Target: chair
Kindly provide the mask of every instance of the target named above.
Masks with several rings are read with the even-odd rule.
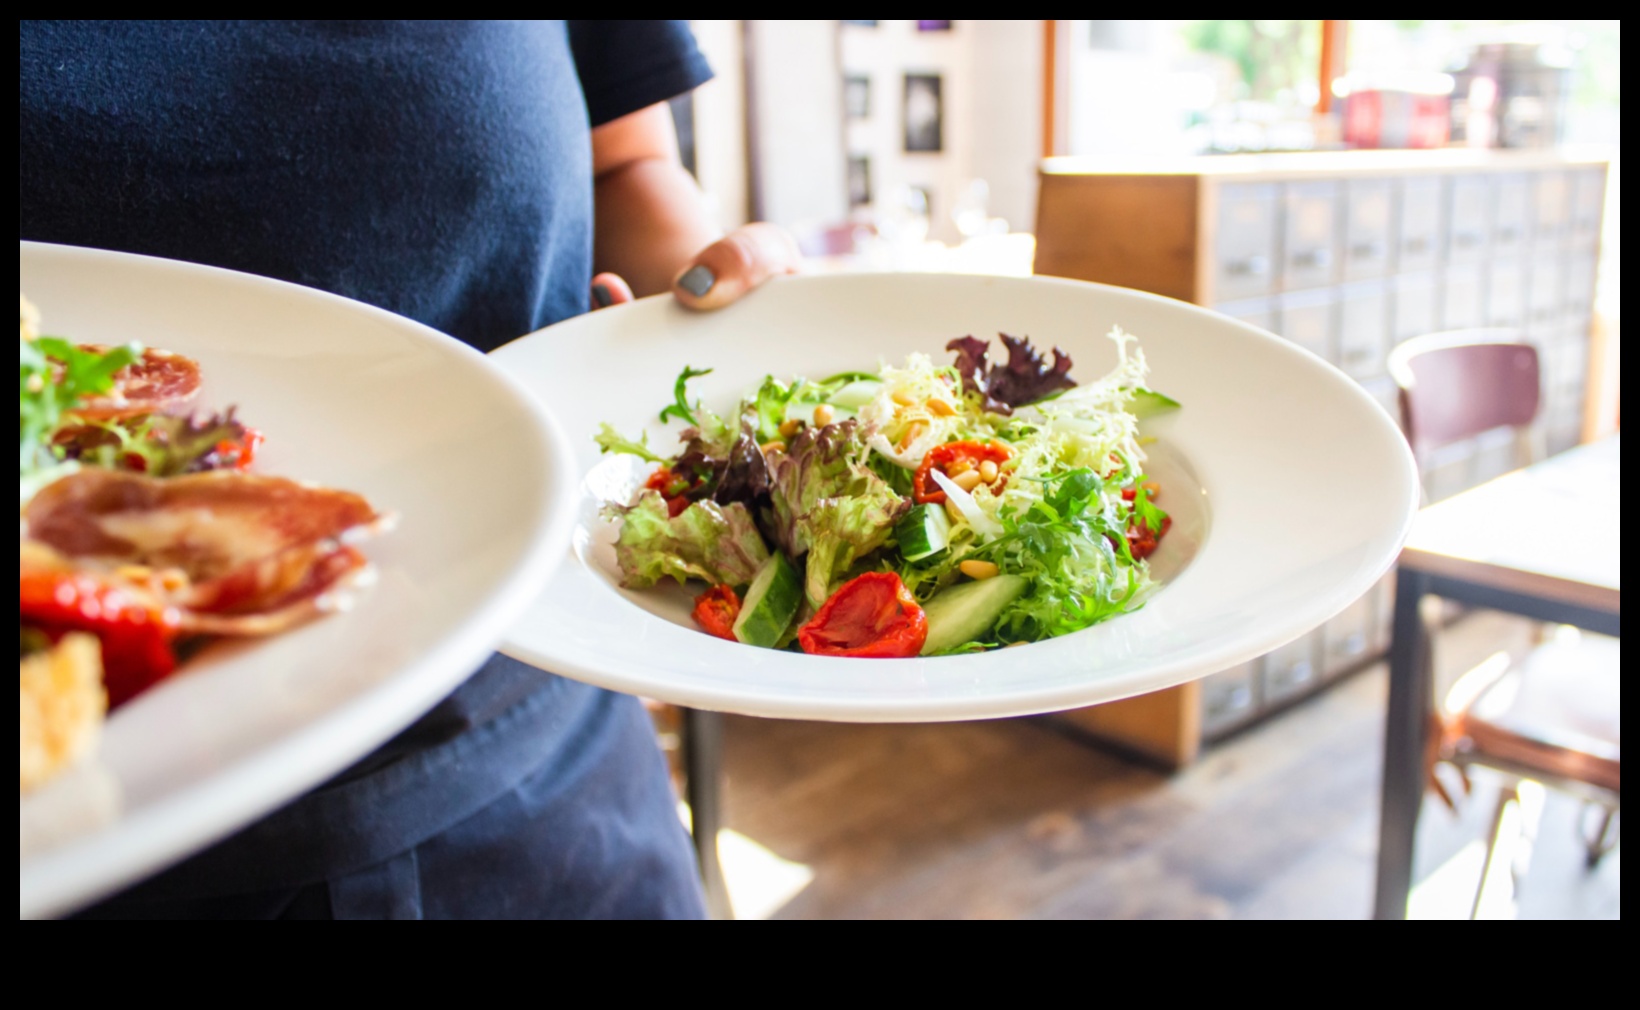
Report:
[[[1544,455],[1541,433],[1534,427],[1541,403],[1541,371],[1537,348],[1521,341],[1520,334],[1508,329],[1470,329],[1429,334],[1405,341],[1394,348],[1388,358],[1388,369],[1398,388],[1401,423],[1422,472],[1428,470],[1433,456],[1446,447],[1506,426],[1516,431],[1517,465],[1532,463]]]
[[[1455,768],[1468,792],[1468,769],[1482,765],[1505,776],[1493,822],[1481,884],[1490,875],[1508,805],[1519,802],[1519,782],[1529,779],[1583,798],[1603,811],[1597,829],[1585,840],[1590,868],[1614,847],[1611,828],[1620,808],[1619,645],[1575,647],[1566,640],[1550,640],[1515,665],[1501,655],[1460,678],[1437,711],[1430,755],[1430,788],[1451,807],[1456,804],[1434,771],[1439,763]],[[1534,425],[1541,398],[1537,350],[1508,330],[1470,330],[1433,334],[1406,341],[1390,352],[1389,369],[1398,386],[1403,428],[1422,470],[1441,448],[1502,427],[1515,428],[1522,465],[1544,455]],[[1478,889],[1473,910],[1479,911],[1482,896]]]

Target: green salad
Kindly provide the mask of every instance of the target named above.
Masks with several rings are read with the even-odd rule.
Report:
[[[1148,388],[1146,359],[1132,336],[1114,329],[1118,366],[1094,383],[1078,384],[1071,376],[1072,360],[1057,347],[1046,357],[1025,339],[1001,334],[1004,356],[993,363],[986,342],[968,336],[948,343],[949,362],[911,353],[902,364],[814,379],[768,377],[725,417],[690,401],[688,383],[711,370],[683,369],[660,419],[683,422],[679,450],[669,456],[604,424],[596,440],[603,452],[635,455],[656,467],[632,501],[607,503],[604,515],[620,523],[616,552],[625,588],[646,589],[667,578],[698,591],[693,616],[704,632],[745,644],[825,655],[883,658],[975,652],[1064,635],[1140,607],[1154,587],[1147,560],[1171,525],[1145,472],[1139,419],[1179,405]]]

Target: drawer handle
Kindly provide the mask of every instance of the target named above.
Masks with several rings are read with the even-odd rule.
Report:
[[[1460,248],[1474,248],[1481,244],[1482,238],[1479,232],[1473,231],[1464,231],[1457,233],[1454,237],[1454,245]]]
[[[1379,242],[1362,242],[1351,246],[1351,254],[1353,259],[1371,259],[1381,257],[1384,252],[1384,245]]]
[[[1429,238],[1422,236],[1417,236],[1406,240],[1403,244],[1403,251],[1412,254],[1420,254],[1429,250],[1431,246]]]
[[[1513,242],[1521,237],[1521,230],[1515,226],[1511,226],[1500,229],[1499,234],[1500,241],[1505,242]]]
[[[1266,276],[1270,271],[1270,261],[1266,256],[1254,255],[1228,262],[1225,266],[1225,271],[1228,275],[1238,277],[1259,277]]]
[[[1323,268],[1331,261],[1330,253],[1324,249],[1315,249],[1295,253],[1290,259],[1290,264],[1294,267],[1300,269]]]
[[[1250,708],[1253,700],[1251,691],[1246,685],[1238,685],[1233,688],[1212,697],[1208,706],[1209,715],[1215,718]]]

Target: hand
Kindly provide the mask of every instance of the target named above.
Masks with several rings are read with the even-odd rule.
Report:
[[[680,303],[692,309],[705,310],[720,308],[731,303],[773,276],[796,273],[801,257],[795,241],[788,232],[778,226],[760,222],[742,226],[701,251],[674,278],[672,291]],[[592,303],[595,309],[634,300],[630,286],[619,275],[605,272],[592,279]]]

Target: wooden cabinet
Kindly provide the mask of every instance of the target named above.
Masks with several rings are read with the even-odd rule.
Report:
[[[1543,364],[1542,440],[1554,452],[1581,440],[1606,170],[1603,162],[1567,158],[1550,151],[1448,151],[1227,156],[1141,164],[1053,158],[1043,164],[1038,212],[1036,272],[1123,285],[1188,300],[1270,330],[1339,366],[1394,415],[1396,392],[1384,369],[1389,350],[1399,341],[1436,330],[1486,326],[1513,328],[1539,347]],[[1204,739],[1215,739],[1379,656],[1387,645],[1393,580],[1388,575],[1380,585],[1314,633],[1254,662],[1169,692],[1067,715],[1080,725],[1171,765],[1188,764]],[[1431,499],[1458,492],[1512,465],[1513,440],[1487,436],[1444,452],[1423,475]]]

